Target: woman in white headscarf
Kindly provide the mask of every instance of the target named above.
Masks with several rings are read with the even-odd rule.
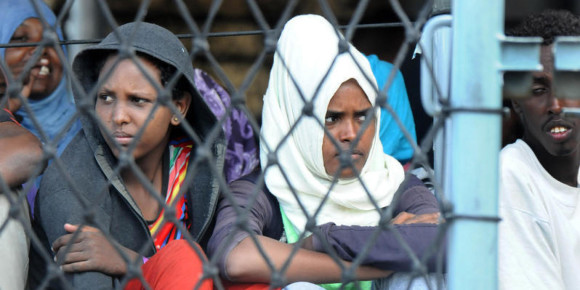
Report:
[[[415,178],[405,179],[403,167],[393,157],[384,154],[378,135],[379,110],[374,105],[377,92],[377,86],[367,60],[322,17],[314,15],[304,15],[293,18],[286,24],[279,40],[264,102],[262,118],[261,161],[267,193],[256,189],[254,182],[262,180],[254,175],[231,185],[233,200],[225,199],[220,202],[216,226],[208,250],[209,255],[222,255],[218,258],[224,278],[234,281],[257,282],[269,282],[272,272],[256,247],[248,231],[256,234],[261,247],[276,268],[280,268],[290,254],[292,246],[275,240],[294,243],[314,232],[313,236],[300,245],[318,251],[333,251],[345,260],[352,261],[363,248],[381,221],[386,225],[390,222],[401,225],[393,226],[410,246],[414,254],[422,258],[427,248],[435,239],[437,231],[438,211],[437,201],[428,189]],[[340,281],[342,270],[329,256],[306,250],[297,250],[285,274],[287,282],[303,280],[316,283]],[[393,231],[383,230],[363,260],[363,264],[391,271],[409,271],[412,264],[408,254],[398,242]],[[357,279],[368,280],[389,274],[373,268],[359,267]],[[236,206],[248,209],[249,217],[243,228],[236,225]],[[380,209],[390,206],[394,200],[398,200],[392,213],[398,216],[391,222],[391,215]],[[412,227],[409,223],[423,223],[422,227]],[[429,261],[429,268],[434,270],[434,261]],[[400,187],[401,195],[396,194]]]
[[[288,21],[278,44],[278,52],[271,71],[269,86],[264,98],[261,152],[261,164],[264,169],[267,187],[277,198],[284,212],[297,230],[302,232],[306,223],[306,218],[290,187],[296,192],[309,215],[313,215],[327,194],[328,198],[317,218],[317,224],[332,222],[339,224],[374,226],[378,225],[379,217],[378,211],[365,192],[369,192],[380,208],[388,206],[404,177],[403,167],[396,159],[383,153],[378,130],[379,110],[360,126],[361,132],[354,131],[355,135],[361,135],[359,142],[337,135],[330,137],[324,131],[328,106],[337,91],[346,81],[351,80],[361,88],[368,101],[366,109],[371,110],[375,102],[377,87],[369,63],[363,55],[347,42],[343,43],[349,51],[339,55],[339,37],[330,23],[320,16],[307,15]],[[325,166],[323,142],[328,142],[332,151],[332,137],[340,144],[337,154],[347,151],[352,145],[354,150],[364,151],[358,168],[360,179],[355,177],[335,179]],[[267,168],[269,154],[275,150],[279,166]],[[306,102],[312,102],[313,117],[302,116]],[[365,138],[370,138],[369,146],[363,149]],[[364,128],[372,134],[361,134]],[[288,132],[292,132],[287,139]]]

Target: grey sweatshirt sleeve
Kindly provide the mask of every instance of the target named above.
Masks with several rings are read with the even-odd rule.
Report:
[[[56,239],[67,233],[64,229],[64,223],[77,224],[86,224],[87,219],[92,220],[92,225],[105,230],[109,229],[111,222],[111,217],[102,209],[103,203],[99,207],[94,200],[89,200],[81,191],[90,188],[102,188],[102,184],[94,183],[100,178],[87,178],[83,180],[74,179],[75,186],[71,186],[53,163],[43,177],[39,192],[36,198],[35,213],[35,229],[45,248],[42,249],[54,257],[51,246]],[[65,273],[65,278],[74,289],[112,289],[118,281],[112,277],[96,272],[85,272],[81,273]],[[91,163],[85,161],[85,167],[89,167]],[[63,285],[59,285],[58,288],[70,288]],[[42,261],[46,263],[55,263],[52,261]],[[74,187],[79,192],[74,191]]]
[[[363,259],[362,264],[376,267],[384,270],[403,271],[411,271],[413,262],[408,253],[399,240],[404,241],[421,262],[424,258],[429,271],[436,271],[436,257],[440,254],[446,255],[444,245],[436,251],[437,255],[428,256],[430,246],[435,243],[438,237],[439,226],[434,224],[418,224],[396,225],[389,229],[381,229],[377,227],[347,226],[338,226],[331,222],[320,226],[312,241],[316,251],[327,252],[331,248],[341,258],[348,261],[354,260],[366,245],[372,241],[372,237],[378,232],[376,239]],[[414,176],[407,182],[406,189],[398,201],[394,216],[403,211],[415,214],[433,213],[439,211],[437,200],[430,191]],[[445,245],[444,240],[441,244]],[[329,248],[325,247],[327,243]]]
[[[44,191],[39,193],[36,206],[36,221],[41,226],[43,233],[46,238],[45,242],[47,247],[46,250],[54,256],[54,253],[50,249],[53,242],[62,235],[67,234],[64,229],[64,223],[79,224],[84,220],[83,216],[87,213],[80,204],[77,197],[67,190],[56,190],[54,191]],[[80,273],[69,273],[65,274],[66,280],[76,289],[110,289],[114,287],[115,279],[107,275],[97,272],[84,272]],[[102,218],[103,216],[99,215],[98,220],[100,225],[107,224],[107,221]],[[40,233],[39,236],[44,236]]]

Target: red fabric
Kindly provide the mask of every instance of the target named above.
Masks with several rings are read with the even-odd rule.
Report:
[[[403,165],[404,170],[406,173],[409,169],[412,163],[413,162],[408,161],[410,162],[407,162],[407,163]]]
[[[184,194],[180,197],[179,193],[182,185],[186,177],[190,154],[193,147],[193,141],[187,138],[184,138],[170,141],[169,151],[170,159],[169,168],[168,185],[165,202],[169,207],[173,207],[175,211],[175,216],[178,221],[182,223],[185,228],[189,229],[190,225],[187,208],[186,200]],[[182,235],[181,231],[173,222],[166,222],[163,208],[158,217],[153,224],[148,225],[157,250],[162,248],[171,241],[181,239]]]
[[[10,119],[15,123],[19,125],[21,124],[16,120],[16,119],[11,111],[6,108],[2,109],[10,115]]]
[[[224,289],[231,290],[264,290],[269,289],[270,285],[269,284],[261,283],[236,283],[224,281],[222,280],[223,285]],[[273,288],[274,290],[278,290],[282,288]]]
[[[204,254],[201,259],[186,240],[174,240],[161,249],[142,266],[143,275],[150,288],[157,290],[162,289],[213,289],[213,279],[206,279],[198,285],[199,280],[203,273],[203,263],[208,261]],[[137,289],[145,289],[139,279],[132,279],[125,288],[130,290]],[[198,244],[194,245],[201,251],[202,251]]]

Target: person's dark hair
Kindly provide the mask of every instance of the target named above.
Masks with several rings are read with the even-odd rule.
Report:
[[[565,10],[545,10],[539,13],[533,14],[528,16],[516,26],[510,29],[507,29],[505,34],[509,36],[519,36],[528,37],[537,36],[543,38],[542,45],[552,45],[556,36],[580,36],[580,18],[569,11]],[[523,136],[524,129],[519,118],[513,109],[511,101],[505,100],[504,106],[510,108],[511,113],[510,117],[504,119],[503,124],[502,147],[513,142],[517,139]]]
[[[580,18],[569,11],[565,10],[546,10],[539,13],[527,16],[520,24],[513,28],[506,31],[506,35],[511,36],[524,36],[528,37],[535,36],[543,37],[543,45],[549,45],[553,43],[556,36],[580,36]]]
[[[163,87],[165,88],[169,82],[176,72],[176,68],[171,65],[157,59],[149,55],[137,51],[136,55],[145,59],[152,63],[156,68],[160,70],[160,80]],[[172,89],[172,100],[178,100],[184,97],[184,92],[189,91],[189,86],[187,81],[181,76]],[[111,56],[116,54],[115,52],[111,52],[100,56],[98,60],[95,64],[95,81],[100,73],[107,59]]]

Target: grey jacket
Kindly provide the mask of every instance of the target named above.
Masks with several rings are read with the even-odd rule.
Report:
[[[53,263],[52,258],[44,253],[53,255],[50,246],[56,239],[66,233],[63,227],[64,223],[93,225],[101,229],[110,239],[147,257],[152,256],[156,251],[145,220],[115,169],[119,161],[113,155],[102,137],[94,120],[86,113],[80,118],[84,128],[73,140],[57,161],[52,162],[45,173],[36,199],[34,228],[42,244],[44,254],[35,253],[31,266],[32,287],[43,280],[42,263]],[[89,93],[95,84],[97,75],[95,63],[108,51],[118,51],[121,46],[116,35],[127,36],[135,32],[132,47],[137,51],[154,57],[175,67],[189,83],[192,102],[186,119],[191,126],[183,131],[193,132],[195,147],[192,152],[184,185],[187,189],[185,196],[188,206],[188,214],[191,224],[189,235],[203,246],[211,234],[212,223],[219,195],[220,174],[223,170],[226,143],[222,129],[194,86],[193,69],[189,56],[179,40],[170,32],[156,25],[143,23],[135,31],[135,24],[131,23],[118,28],[118,34],[112,33],[99,44],[84,51],[76,57],[73,67],[83,87],[75,91],[75,99],[80,112],[87,108],[90,113],[94,113],[94,102]],[[74,289],[109,289],[119,285],[120,277],[112,277],[96,272],[60,275],[60,280],[68,280]],[[55,285],[61,289],[66,283]],[[168,153],[163,157],[168,161]]]

